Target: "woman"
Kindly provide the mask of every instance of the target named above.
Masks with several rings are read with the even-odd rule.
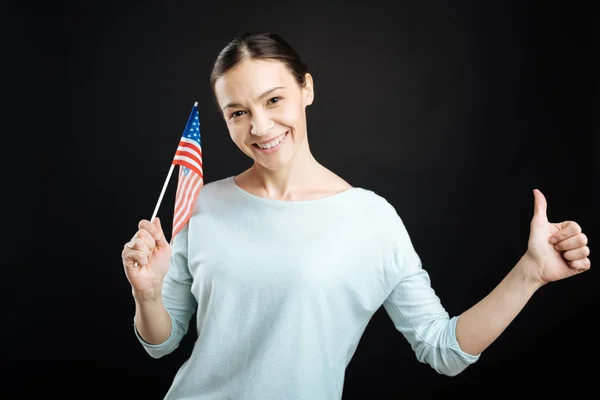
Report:
[[[546,201],[540,191],[534,190],[534,211],[527,251],[491,293],[461,315],[450,317],[437,298],[399,215],[386,200],[369,190],[354,187],[316,161],[308,143],[305,108],[314,102],[314,80],[294,50],[277,35],[264,33],[238,36],[218,54],[211,77],[213,93],[235,144],[254,161],[250,168],[236,176],[206,184],[199,195],[193,216],[184,229],[168,244],[158,218],[153,221],[141,220],[136,234],[124,247],[122,258],[135,302],[134,332],[148,353],[157,358],[174,351],[187,331],[192,314],[196,311],[198,338],[191,355],[178,372],[165,399],[292,399],[330,400],[342,397],[344,373],[370,317],[383,305],[395,325],[411,345],[419,361],[427,363],[441,374],[455,376],[475,361],[516,316],[535,291],[547,283],[577,274],[590,268],[588,240],[574,221],[552,224],[546,219]]]

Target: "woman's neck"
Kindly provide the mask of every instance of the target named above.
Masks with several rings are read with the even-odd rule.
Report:
[[[236,182],[239,186],[252,193],[261,197],[279,200],[297,200],[305,197],[307,193],[313,191],[315,187],[319,187],[319,180],[326,170],[321,164],[319,164],[310,151],[307,145],[301,147],[291,163],[287,166],[276,171],[270,170],[256,163],[250,168],[236,177]]]

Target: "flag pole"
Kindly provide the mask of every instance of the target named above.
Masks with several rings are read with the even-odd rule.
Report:
[[[155,207],[154,211],[150,220],[152,222],[155,218],[156,216],[161,203],[165,192],[174,169],[175,164],[171,164],[170,168],[164,183],[158,200]]]

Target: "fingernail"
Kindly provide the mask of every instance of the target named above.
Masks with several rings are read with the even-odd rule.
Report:
[[[557,238],[555,237],[551,237],[550,240],[551,243],[555,243],[557,242]]]

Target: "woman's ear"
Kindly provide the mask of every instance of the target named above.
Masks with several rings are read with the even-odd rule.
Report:
[[[312,104],[314,100],[314,84],[312,76],[310,73],[306,73],[305,76],[305,82],[302,91],[304,105],[307,106]]]

